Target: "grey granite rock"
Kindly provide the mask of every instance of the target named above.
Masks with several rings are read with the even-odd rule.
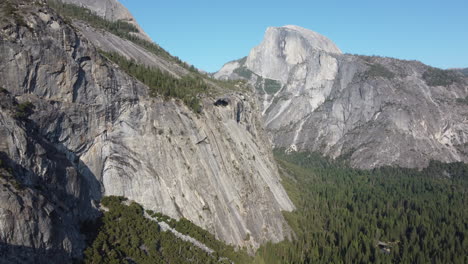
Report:
[[[345,155],[355,167],[370,168],[386,165],[397,165],[407,167],[425,167],[431,159],[447,162],[461,161],[467,162],[468,129],[466,99],[468,88],[468,79],[456,71],[446,71],[435,69],[415,61],[405,61],[387,58],[346,55],[340,54],[339,49],[324,37],[297,27],[286,26],[278,28],[268,28],[262,43],[253,49],[247,58],[228,63],[213,76],[220,79],[247,79],[256,89],[258,98],[262,105],[262,113],[275,147],[285,148],[289,151],[317,151],[334,158]]]
[[[100,190],[100,184],[96,179],[86,178],[78,169],[79,165],[84,173],[88,168],[83,164],[61,144],[53,144],[39,134],[40,127],[32,120],[17,117],[18,103],[26,99],[18,96],[19,102],[10,93],[0,92],[0,161],[0,263],[61,263],[71,257],[79,257],[85,245],[80,230],[80,225],[85,221],[95,219],[99,214],[90,191],[94,189]]]
[[[139,31],[136,35],[143,39],[148,41],[152,41],[151,39],[144,31],[126,7],[121,4],[118,0],[59,0],[68,3],[73,4],[87,8],[91,10],[96,14],[108,20],[113,21],[117,21],[119,20],[127,22],[136,26]]]
[[[94,42],[102,49],[129,52],[122,55],[147,54],[147,60],[136,59],[180,77],[187,71],[112,35],[92,30],[81,22],[69,25],[56,16],[50,8],[24,1],[18,11],[27,26],[17,24],[12,17],[2,20],[0,30],[0,85],[9,92],[0,94],[4,103],[0,112],[0,151],[14,168],[14,177],[25,189],[16,191],[10,188],[0,188],[0,253],[32,263],[46,263],[41,260],[47,259],[52,263],[63,263],[63,259],[81,256],[84,245],[83,237],[79,232],[80,222],[93,220],[99,213],[96,206],[103,195],[122,195],[138,202],[146,208],[163,213],[175,218],[184,217],[213,233],[220,239],[237,246],[245,246],[251,250],[268,241],[278,242],[289,236],[291,232],[281,212],[294,210],[293,206],[282,186],[255,98],[250,92],[225,92],[220,98],[228,98],[229,104],[214,106],[217,97],[203,96],[203,114],[195,114],[178,100],[166,100],[148,97],[148,88],[126,74],[99,54]],[[31,102],[35,109],[28,118],[16,119],[17,103]]]

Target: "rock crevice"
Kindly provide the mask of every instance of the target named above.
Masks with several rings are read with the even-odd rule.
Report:
[[[319,34],[296,26],[267,29],[263,42],[252,50],[247,58],[228,63],[214,76],[220,79],[246,79],[255,87],[257,96],[262,103],[263,117],[275,147],[298,151],[315,151],[331,157],[347,156],[352,166],[363,168],[372,168],[387,165],[421,168],[427,166],[430,160],[438,160],[446,162],[468,162],[467,147],[468,124],[465,117],[467,110],[465,101],[468,81],[462,70],[438,70],[415,61],[404,61],[395,59],[342,54],[332,42]],[[274,82],[279,89],[271,90]]]
[[[223,96],[232,102],[224,107],[213,106],[214,97],[202,96],[203,112],[197,115],[176,99],[149,98],[148,88],[100,55],[94,43],[104,50],[126,50],[138,52],[144,50],[109,33],[94,31],[82,22],[67,24],[48,7],[17,0],[23,4],[17,8],[29,27],[21,26],[12,32],[0,32],[0,86],[6,89],[5,93],[0,91],[3,104],[0,113],[0,151],[25,170],[16,167],[14,177],[22,184],[23,192],[0,187],[0,212],[8,212],[0,215],[0,243],[7,245],[15,252],[22,247],[31,248],[18,256],[29,262],[49,256],[49,263],[63,263],[63,259],[79,258],[85,245],[79,230],[80,222],[94,219],[98,214],[94,206],[101,197],[107,195],[126,196],[147,208],[175,218],[184,217],[206,229],[225,242],[252,250],[267,241],[278,242],[292,234],[281,212],[294,210],[293,206],[281,184],[268,139],[262,127],[257,103],[251,93],[227,92]],[[179,77],[189,73],[173,62],[149,53],[145,53],[151,65]],[[14,119],[18,104],[29,102],[35,107],[32,113],[21,120]],[[2,20],[2,28],[8,28],[14,20]],[[45,16],[53,18],[58,27],[51,27]],[[107,46],[106,38],[112,39],[113,46]],[[206,136],[206,144],[196,144]]]

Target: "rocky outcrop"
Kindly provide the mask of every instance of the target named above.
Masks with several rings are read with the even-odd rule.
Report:
[[[333,53],[340,54],[341,52],[335,44],[328,39],[318,33],[295,26],[286,26],[279,28],[271,27],[267,29],[262,43],[251,51],[245,62],[245,67],[262,77],[280,81],[284,83],[288,82],[291,74],[299,75],[309,73],[314,73],[321,69],[320,67],[310,68],[304,68],[304,66],[312,66],[311,62],[318,61],[310,56],[316,54],[324,54]],[[321,79],[321,75],[316,79]],[[316,67],[321,65],[312,65]]]
[[[47,7],[23,1],[11,17],[1,20],[0,41],[0,86],[6,88],[1,99],[8,101],[0,112],[0,148],[22,190],[6,187],[0,190],[0,254],[28,262],[45,263],[63,263],[64,259],[81,256],[85,241],[79,230],[80,223],[92,221],[98,213],[95,206],[103,195],[122,195],[138,202],[148,209],[161,212],[174,218],[185,217],[229,243],[254,249],[266,241],[278,242],[291,234],[281,212],[294,208],[282,186],[270,147],[270,143],[264,133],[256,100],[247,92],[230,91],[220,85],[216,93],[227,99],[228,104],[215,106],[216,97],[201,96],[204,111],[197,115],[179,101],[149,97],[147,88],[99,54],[93,40],[106,38],[107,33],[98,34],[92,30],[80,31],[85,26],[80,22],[69,25]],[[145,53],[148,62],[178,77],[186,71],[152,54]],[[115,51],[126,50],[128,42],[111,35],[113,47],[107,46],[105,41],[99,42],[100,47]],[[35,107],[31,113],[16,115],[26,101]],[[142,51],[137,47],[128,47],[134,51]],[[18,23],[18,16],[25,23]]]
[[[85,245],[80,230],[81,224],[88,220],[96,218],[99,214],[88,191],[94,189],[100,190],[100,185],[96,179],[85,178],[77,167],[82,166],[81,171],[85,172],[87,167],[83,164],[61,144],[53,144],[39,134],[40,127],[31,120],[27,119],[30,109],[23,110],[18,101],[4,89],[0,94],[0,164],[0,245],[0,263],[59,263],[71,257],[79,257]],[[23,96],[18,99],[24,100]]]
[[[63,2],[72,4],[84,7],[90,10],[96,14],[108,20],[112,21],[116,21],[121,20],[136,26],[139,32],[134,34],[143,39],[148,41],[152,41],[151,39],[144,31],[126,7],[121,4],[118,0],[57,0]]]
[[[141,64],[160,69],[175,76],[179,76],[189,74],[188,70],[182,67],[178,64],[172,61],[169,61],[155,55],[144,48],[126,39],[124,39],[102,30],[98,30],[83,22],[75,21],[74,25],[86,39],[93,43],[95,47],[106,52],[114,52],[125,56],[127,59],[136,61]]]
[[[405,61],[387,58],[346,55],[340,54],[339,49],[324,37],[297,27],[267,28],[264,41],[257,47],[253,49],[248,57],[225,65],[215,76],[220,79],[247,79],[256,89],[262,108],[264,119],[275,146],[294,151],[317,151],[334,158],[344,155],[354,167],[371,168],[386,165],[397,165],[407,167],[425,167],[431,159],[447,162],[462,161],[467,163],[468,123],[465,118],[466,114],[467,79],[460,72],[435,69],[415,61]]]

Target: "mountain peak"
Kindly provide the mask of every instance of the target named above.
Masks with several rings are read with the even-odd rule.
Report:
[[[341,50],[337,47],[335,43],[328,38],[314,31],[295,25],[286,25],[282,27],[270,27],[267,29],[267,33],[270,31],[275,31],[298,35],[304,39],[309,43],[312,48],[319,50],[325,51],[325,52],[341,54]]]
[[[119,20],[127,22],[137,27],[139,33],[135,34],[139,37],[145,40],[152,42],[151,38],[147,35],[137,22],[128,9],[117,0],[102,0],[98,1],[94,0],[61,0],[62,2],[76,5],[84,7],[89,9],[99,16],[111,21],[117,21]]]
[[[341,54],[341,50],[329,39],[322,35],[313,31],[298,26],[288,25],[281,27],[268,27],[265,33],[262,43],[256,47],[252,49],[246,61],[245,66],[255,73],[269,79],[280,80],[285,84],[288,80],[290,72],[293,68],[309,61],[318,61],[314,58],[320,54],[328,56],[332,54]]]

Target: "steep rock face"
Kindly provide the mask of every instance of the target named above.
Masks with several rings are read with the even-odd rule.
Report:
[[[315,61],[309,57],[317,52],[318,54],[325,53],[335,53],[340,54],[341,52],[335,44],[328,39],[318,33],[295,26],[286,26],[279,28],[271,27],[266,30],[265,36],[263,42],[258,46],[252,49],[246,61],[245,66],[255,73],[265,78],[279,80],[283,83],[287,82],[291,74],[298,76],[307,72],[315,72],[314,69],[308,69],[304,67],[311,66],[308,62]]]
[[[331,41],[317,33],[295,26],[286,26],[279,28],[267,28],[263,42],[252,50],[246,59],[226,64],[214,77],[222,79],[229,79],[239,77],[248,77],[256,87],[263,102],[263,112],[268,129],[277,129],[288,126],[291,122],[296,123],[303,120],[307,115],[321,105],[330,94],[338,68],[338,62],[335,55],[342,53]],[[278,97],[283,99],[281,103],[277,103]]]
[[[73,4],[87,8],[91,10],[100,16],[108,20],[112,21],[116,21],[121,20],[129,23],[137,27],[139,31],[136,35],[145,40],[151,41],[151,38],[146,34],[126,7],[122,5],[119,1],[115,0],[59,0],[66,3]]]
[[[432,158],[447,162],[460,161],[467,162],[468,123],[465,118],[466,112],[467,80],[463,75],[454,71],[445,71],[431,68],[418,62],[404,61],[386,58],[346,55],[340,54],[339,50],[323,37],[317,38],[322,41],[305,41],[312,36],[307,30],[297,30],[297,27],[286,26],[267,30],[264,41],[257,47],[253,49],[247,58],[226,64],[214,77],[222,79],[246,79],[255,86],[259,98],[262,102],[264,119],[276,147],[283,147],[291,151],[305,150],[317,151],[332,157],[346,156],[354,167],[371,168],[384,165],[398,165],[406,167],[425,167]],[[295,29],[291,34],[291,28]]]
[[[6,158],[23,190],[0,189],[0,241],[7,255],[21,258],[26,262],[41,262],[46,259],[53,263],[62,263],[64,258],[80,256],[85,243],[79,232],[79,222],[94,219],[98,213],[95,206],[103,195],[123,195],[145,206],[175,218],[184,217],[205,228],[227,243],[254,248],[267,241],[278,242],[291,233],[280,211],[292,211],[293,206],[281,185],[268,140],[264,135],[256,102],[251,95],[228,91],[223,98],[226,104],[214,106],[215,98],[203,97],[204,110],[202,114],[195,114],[179,101],[148,97],[148,88],[126,74],[99,54],[92,41],[103,38],[106,34],[87,39],[90,33],[75,31],[83,26],[81,22],[71,27],[63,21],[49,8],[23,3],[16,12],[26,23],[18,24],[13,16],[2,21],[0,36],[0,85],[8,91],[1,95],[11,101],[0,113],[2,142],[0,150]],[[31,102],[34,109],[30,116],[19,119],[15,114],[18,107],[17,102]],[[160,68],[169,69],[174,76],[184,71],[168,62],[162,62]],[[100,42],[101,47],[111,50],[124,50],[123,40],[112,42],[118,47],[110,47]],[[152,57],[147,61],[154,62],[164,60],[153,55],[145,54]]]
[[[71,257],[79,257],[85,245],[80,230],[80,223],[94,218],[99,215],[88,192],[95,185],[99,190],[100,186],[96,179],[85,178],[78,169],[79,161],[60,144],[53,144],[39,134],[39,125],[33,121],[18,117],[18,101],[4,89],[0,94],[0,136],[2,140],[0,144],[0,256],[2,263],[48,263],[60,263]],[[25,101],[26,97],[17,97]]]
[[[119,37],[105,31],[96,29],[83,22],[75,21],[74,26],[79,29],[80,33],[84,35],[85,38],[92,42],[95,47],[106,52],[116,52],[126,57],[127,59],[136,61],[140,64],[158,68],[175,76],[185,75],[189,73],[186,69],[175,63],[156,56],[144,48],[128,40]]]
[[[163,212],[175,218],[185,217],[215,233],[219,237],[233,244],[258,246],[259,242],[270,240],[279,241],[286,233],[276,214],[281,210],[291,210],[292,206],[283,189],[276,174],[274,164],[270,159],[266,142],[258,134],[258,125],[252,104],[233,95],[229,98],[232,105],[217,107],[211,105],[211,101],[205,104],[205,115],[197,119],[188,109],[172,102],[152,104],[142,102],[125,110],[118,121],[106,135],[105,140],[96,140],[88,152],[82,156],[84,163],[89,164],[92,171],[102,171],[102,180],[107,195],[123,195],[142,203],[146,208]],[[94,166],[96,159],[95,152],[107,160]],[[255,238],[250,241],[244,241],[249,234]],[[237,123],[238,111],[241,117]]]

